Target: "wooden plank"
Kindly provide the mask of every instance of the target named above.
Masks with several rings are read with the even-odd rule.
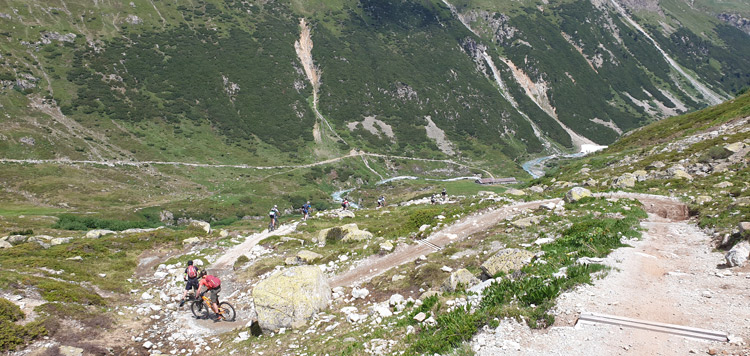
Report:
[[[673,324],[669,324],[623,317],[616,316],[597,313],[581,313],[578,320],[579,321],[594,323],[601,323],[621,326],[671,334],[686,337],[713,341],[728,342],[728,334],[725,332],[696,328]]]

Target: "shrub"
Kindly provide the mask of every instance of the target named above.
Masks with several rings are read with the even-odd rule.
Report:
[[[13,322],[24,319],[25,315],[17,305],[8,300],[4,298],[0,298],[0,321],[9,321]]]
[[[341,240],[342,239],[344,235],[344,231],[339,227],[334,227],[330,229],[329,229],[326,235],[326,243],[330,244],[334,244]]]
[[[60,215],[59,221],[51,227],[56,229],[71,230],[109,229],[108,230],[120,231],[133,228],[152,228],[160,226],[162,224],[152,221],[130,221],[124,220],[102,219],[91,217],[84,217],[68,214]]]

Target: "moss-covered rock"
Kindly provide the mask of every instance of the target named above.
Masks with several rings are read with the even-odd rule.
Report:
[[[508,273],[519,269],[530,262],[534,255],[532,252],[526,250],[516,249],[503,249],[493,256],[491,257],[481,265],[481,269],[489,276],[495,276],[498,272]]]
[[[262,281],[255,287],[252,293],[260,327],[265,331],[273,331],[283,328],[301,328],[313,314],[327,307],[331,297],[331,289],[323,272],[317,266],[298,266],[281,271]]]

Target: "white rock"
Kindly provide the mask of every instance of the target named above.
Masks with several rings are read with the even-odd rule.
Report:
[[[393,294],[389,299],[389,305],[393,306],[396,305],[403,304],[405,300],[404,301],[404,297],[400,294]]]
[[[442,271],[447,272],[449,273],[453,271],[453,269],[447,266],[445,266],[441,267],[441,269]]]
[[[148,341],[146,341],[143,345],[143,347],[147,349],[151,349],[154,346],[152,342]]]
[[[354,287],[351,293],[351,294],[353,298],[363,299],[369,295],[369,290],[368,290],[365,288],[358,288]]]
[[[426,224],[421,226],[420,225],[419,231],[422,232],[426,231],[429,227],[430,229],[430,225]]]
[[[421,322],[425,320],[427,316],[426,315],[424,312],[421,312],[417,314],[412,318],[415,320],[419,322]]]
[[[144,292],[141,297],[141,299],[145,300],[149,300],[155,298],[152,295],[147,292]]]

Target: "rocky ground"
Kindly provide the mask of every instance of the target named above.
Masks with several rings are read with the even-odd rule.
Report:
[[[511,319],[503,320],[497,328],[486,328],[472,339],[472,349],[479,355],[562,355],[585,354],[628,355],[750,354],[750,326],[749,268],[726,268],[724,253],[712,250],[710,237],[689,222],[668,220],[652,214],[642,225],[646,231],[641,240],[630,241],[631,247],[619,248],[602,262],[612,268],[608,274],[591,285],[583,285],[559,297],[555,311],[557,318],[555,326],[546,330],[531,330],[528,326]],[[593,312],[644,320],[726,332],[729,336],[729,343],[701,341],[663,333],[604,324],[576,323],[581,312]]]

